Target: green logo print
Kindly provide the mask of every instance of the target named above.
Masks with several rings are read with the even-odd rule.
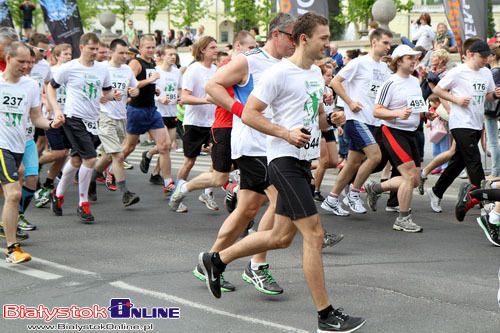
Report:
[[[84,84],[83,91],[87,96],[90,100],[98,98],[97,97],[98,90],[100,87],[100,82],[98,79],[95,83],[93,82],[86,81]]]
[[[311,93],[307,92],[306,93],[311,98],[307,100],[304,104],[304,110],[307,114],[307,116],[309,119],[311,123],[316,123],[319,112],[320,98],[319,96],[323,96],[321,90],[317,90]]]
[[[20,124],[22,117],[23,114],[19,113],[12,113],[6,112],[5,114],[7,118],[6,121],[6,126],[9,127],[16,127]]]
[[[167,85],[165,87],[165,92],[174,92],[175,90],[175,84],[173,83],[167,83]]]

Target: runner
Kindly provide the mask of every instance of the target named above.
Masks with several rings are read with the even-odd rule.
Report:
[[[231,135],[231,156],[240,170],[240,189],[238,193],[238,204],[236,208],[223,223],[216,240],[210,251],[219,252],[234,244],[243,231],[248,227],[266,201],[270,202],[259,223],[258,231],[270,230],[273,226],[277,193],[275,187],[270,184],[268,179],[266,135],[242,123],[240,117],[246,102],[254,87],[258,86],[265,70],[276,64],[283,58],[292,55],[295,48],[291,35],[295,19],[290,14],[280,13],[270,21],[268,39],[263,49],[255,49],[237,57],[217,72],[215,76],[207,85],[208,92],[217,104],[233,113],[233,127]],[[273,295],[281,294],[283,290],[272,276],[266,258],[266,252],[255,254],[246,267],[242,276],[245,281],[253,284],[256,289],[263,293]],[[193,273],[200,279],[205,279],[200,265]],[[227,93],[227,87],[233,87],[235,94],[234,98]],[[223,287],[227,284],[225,280]]]
[[[318,313],[318,332],[352,332],[363,326],[366,320],[345,315],[340,308],[334,309],[329,300],[325,286],[322,253],[323,231],[310,188],[310,160],[319,157],[320,130],[328,127],[322,101],[324,82],[319,68],[313,65],[315,60],[320,60],[329,44],[329,31],[327,18],[309,12],[298,18],[291,35],[296,46],[295,53],[267,71],[248,100],[242,114],[243,121],[250,126],[268,135],[267,139],[270,181],[276,186],[278,193],[274,229],[266,231],[253,233],[224,251],[211,253],[200,253],[199,262],[206,276],[211,277],[206,280],[209,291],[217,298],[221,298],[220,277],[226,266],[235,259],[265,250],[288,246],[294,237],[298,228],[303,237],[303,265],[305,277]],[[344,119],[343,113],[339,112],[331,118],[336,122]],[[270,120],[263,114],[268,106],[271,106]]]
[[[58,115],[55,120],[50,122],[41,115],[40,102],[41,93],[37,82],[26,76],[32,61],[29,48],[20,42],[13,42],[5,48],[7,66],[0,78],[0,112],[3,120],[0,135],[0,160],[2,167],[0,173],[0,183],[5,197],[2,215],[2,220],[7,242],[6,261],[12,263],[18,263],[28,261],[32,258],[28,253],[24,252],[20,245],[16,240],[16,231],[18,211],[18,206],[22,197],[18,172],[25,150],[26,132],[29,126],[28,119],[36,126],[46,129],[61,126],[64,121],[63,115]]]
[[[383,145],[389,155],[391,164],[401,175],[380,183],[369,181],[365,186],[367,193],[367,201],[372,210],[376,210],[376,202],[381,193],[387,191],[397,191],[399,206],[399,215],[393,225],[393,229],[413,233],[422,231],[422,228],[413,222],[410,213],[413,188],[418,187],[420,178],[420,155],[417,142],[416,131],[420,121],[420,114],[427,111],[418,79],[413,76],[420,52],[414,51],[407,45],[400,45],[392,53],[391,69],[394,73],[379,89],[375,102],[374,116],[382,120]]]
[[[211,136],[213,144],[212,149],[212,165],[213,171],[203,173],[184,184],[181,190],[185,189],[184,195],[195,190],[228,185],[229,175],[233,162],[231,158],[231,135],[233,119],[232,113],[217,105],[215,113],[215,119],[212,126],[211,132]],[[256,48],[256,42],[254,37],[246,30],[242,30],[236,34],[233,40],[234,49],[233,58],[242,53],[250,50]],[[229,96],[234,97],[234,91],[232,87],[227,88]],[[224,65],[230,61],[229,58]]]
[[[352,60],[333,78],[332,85],[336,93],[344,102],[344,110],[347,120],[344,126],[344,135],[350,139],[348,157],[330,193],[320,206],[338,216],[348,216],[349,212],[342,208],[339,198],[340,193],[350,182],[354,178],[351,189],[345,197],[343,201],[352,211],[358,214],[366,214],[366,209],[360,197],[360,191],[364,183],[372,172],[379,164],[382,158],[381,150],[373,134],[376,126],[380,126],[380,121],[374,118],[373,114],[375,97],[378,89],[382,84],[391,75],[387,65],[380,59],[390,51],[392,33],[378,27],[370,35],[371,48],[368,54]]]
[[[100,101],[99,138],[105,153],[97,162],[95,167],[96,173],[102,173],[109,164],[109,158],[111,155],[113,176],[116,178],[116,184],[122,195],[122,203],[127,207],[139,202],[140,198],[134,193],[128,190],[125,179],[124,158],[122,150],[122,144],[125,138],[126,132],[126,108],[127,96],[136,97],[139,93],[136,78],[129,66],[126,65],[128,46],[122,39],[115,39],[110,43],[111,57],[110,62],[105,62],[110,75],[111,83],[113,88],[112,93],[107,96],[103,96]]]
[[[111,90],[111,85],[109,73],[105,65],[95,62],[99,40],[94,33],[85,33],[80,39],[79,46],[81,54],[79,58],[62,65],[55,75],[48,87],[48,99],[49,103],[56,114],[60,113],[60,107],[57,101],[57,89],[64,85],[66,89],[67,96],[64,111],[66,121],[63,127],[66,135],[72,147],[71,158],[64,166],[61,179],[56,189],[52,194],[51,203],[53,213],[57,216],[61,216],[64,199],[64,193],[78,170],[79,204],[77,210],[77,214],[80,220],[85,223],[90,223],[94,221],[94,217],[91,213],[88,197],[89,187],[96,160],[96,149],[98,142],[99,101],[102,96],[107,97]]]

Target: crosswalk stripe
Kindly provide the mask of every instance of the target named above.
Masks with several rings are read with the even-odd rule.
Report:
[[[0,268],[2,268],[37,278],[45,280],[53,280],[61,278],[62,276],[60,275],[44,271],[32,268],[25,265],[15,264],[11,264],[1,261],[0,262]]]

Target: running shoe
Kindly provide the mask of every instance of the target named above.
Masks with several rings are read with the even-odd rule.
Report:
[[[153,146],[155,145],[155,141],[153,140],[146,140],[140,144],[142,145],[140,146]]]
[[[140,197],[134,193],[129,191],[127,191],[123,194],[122,198],[122,202],[126,208],[127,207],[130,206],[139,202],[140,201]]]
[[[251,220],[245,229],[240,236],[240,238],[243,238],[252,233],[256,231],[253,228],[253,227],[255,223],[254,220]]]
[[[53,189],[54,188],[43,187],[41,188],[35,192],[35,205],[37,208],[41,208],[46,206],[50,201],[50,193]]]
[[[399,206],[386,206],[385,211],[388,212],[394,212],[399,213]]]
[[[163,192],[166,197],[167,197],[172,194],[175,190],[176,187],[174,182],[172,180],[167,186],[163,186]]]
[[[203,193],[198,197],[199,201],[200,201],[205,204],[208,209],[215,211],[219,210],[219,208],[213,196],[213,193],[208,194],[204,193]]]
[[[24,231],[30,231],[35,230],[37,229],[36,225],[35,225],[31,223],[25,218],[24,214],[19,214],[18,219],[18,228],[19,228]]]
[[[427,179],[427,176],[424,176],[422,172],[420,175],[420,182],[418,187],[418,191],[420,195],[424,195],[425,193],[425,189],[424,185]]]
[[[343,234],[339,234],[339,235],[331,233],[325,232],[324,235],[323,239],[323,243],[322,247],[324,248],[328,247],[332,247],[339,243],[339,242],[343,240],[344,236]]]
[[[164,185],[164,181],[160,174],[155,175],[151,174],[150,177],[149,182],[154,185]]]
[[[370,180],[365,185],[365,187],[367,195],[367,203],[370,208],[373,212],[377,210],[377,202],[381,195],[381,194],[375,192],[373,188],[376,183],[374,181]]]
[[[175,189],[169,200],[169,206],[173,211],[177,211],[178,208],[185,196],[185,194],[181,192],[181,188],[183,184],[186,181],[179,181],[177,184]]]
[[[96,174],[95,181],[99,183],[105,183],[106,179],[106,178],[103,172],[101,172],[95,171]]]
[[[356,192],[350,191],[348,195],[344,197],[343,202],[343,203],[351,209],[354,213],[361,214],[365,214],[367,211],[365,207],[364,206],[363,202],[360,197],[359,192]]]
[[[440,205],[441,201],[441,199],[435,195],[432,188],[428,188],[426,192],[429,199],[432,210],[437,213],[441,213],[442,211],[442,209]]]
[[[313,199],[317,202],[322,202],[326,199],[321,195],[321,192],[319,191],[314,191],[313,195]]]
[[[18,227],[17,226],[16,235],[16,241],[19,242],[25,240],[29,238],[29,234],[23,231]],[[4,230],[3,225],[0,225],[0,238],[6,238]]]
[[[477,218],[476,221],[483,231],[488,241],[494,245],[500,247],[500,242],[499,238],[500,226],[498,225],[493,224],[489,222],[489,215],[484,215]]]
[[[63,212],[62,210],[62,206],[64,202],[64,196],[57,197],[59,196],[56,195],[56,189],[54,189],[51,194],[50,198],[51,202],[51,208],[55,216],[62,216]]]
[[[134,168],[134,166],[126,161],[125,159],[123,162],[123,165],[124,169],[129,170]]]
[[[31,260],[31,255],[23,250],[20,245],[19,243],[15,243],[7,249],[5,255],[6,253],[6,262],[15,264],[23,262],[27,262]]]
[[[338,332],[342,332],[347,333],[356,331],[364,325],[366,321],[365,319],[358,317],[352,317],[348,315],[343,313],[344,310],[342,308],[338,308],[331,311],[326,319],[322,319],[318,316],[318,326],[317,333]]]
[[[221,274],[221,291],[224,292],[232,292],[236,290],[235,286],[231,283],[230,282],[225,280],[223,274]],[[206,282],[206,278],[200,265],[198,264],[192,272],[195,277],[199,280],[205,282]]]
[[[423,229],[412,221],[411,215],[409,215],[405,217],[397,217],[395,222],[393,225],[393,229],[398,231],[402,231],[406,232],[413,233],[421,232]]]
[[[473,185],[468,183],[462,183],[459,189],[457,201],[455,208],[455,216],[458,221],[462,222],[464,219],[467,212],[472,208],[480,203],[477,199],[471,197],[470,192],[477,188]]]
[[[89,202],[83,202],[77,209],[77,216],[81,219],[79,220],[85,223],[90,223],[94,222],[94,217],[91,213],[90,206]]]
[[[339,199],[337,198],[332,197],[328,196],[323,202],[320,207],[328,211],[333,213],[334,215],[341,216],[348,216],[350,215],[349,211],[343,209]]]
[[[253,284],[256,289],[260,292],[269,295],[277,295],[283,293],[283,290],[274,279],[269,269],[269,265],[267,264],[260,265],[256,271],[251,268],[251,264],[250,261],[242,274],[242,279],[249,284]]]
[[[211,258],[213,253],[204,253],[200,253],[198,258],[199,264],[203,272],[203,275],[208,276],[205,280],[207,287],[212,295],[217,298],[221,298],[221,279],[222,273],[213,263]]]
[[[105,174],[105,185],[108,190],[112,191],[116,191],[117,189],[116,181],[113,173],[109,171],[108,170]]]
[[[228,212],[231,213],[236,209],[237,203],[237,191],[239,187],[239,185],[233,184],[229,184],[226,188],[226,194],[224,204],[225,207]]]
[[[142,158],[140,164],[140,169],[142,173],[148,173],[149,168],[151,160],[151,158],[148,158],[147,155],[148,151],[144,151],[142,154]]]
[[[181,202],[178,207],[175,211],[175,212],[180,213],[187,213],[188,211],[188,209],[186,205],[185,205]]]

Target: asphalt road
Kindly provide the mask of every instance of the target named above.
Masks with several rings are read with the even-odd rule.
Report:
[[[75,185],[67,192],[63,217],[52,216],[50,210],[31,207],[26,216],[39,227],[22,246],[35,257],[32,262],[16,266],[0,263],[0,303],[32,306],[61,307],[98,305],[109,308],[111,298],[129,299],[135,308],[179,308],[180,319],[53,319],[49,324],[59,324],[60,332],[73,332],[78,328],[63,325],[110,323],[114,324],[143,325],[155,332],[314,332],[317,324],[315,312],[301,269],[302,240],[299,235],[288,249],[271,252],[268,257],[274,277],[285,290],[284,294],[272,297],[261,294],[240,278],[248,259],[241,259],[229,265],[225,277],[236,285],[238,291],[224,294],[220,300],[213,299],[204,285],[190,274],[197,262],[198,253],[209,249],[227,213],[223,209],[217,212],[208,211],[197,199],[198,193],[189,194],[187,203],[190,213],[180,214],[170,212],[160,187],[148,184],[147,177],[138,171],[139,151],[128,159],[137,166],[128,173],[128,186],[142,197],[140,203],[127,209],[122,208],[120,195],[98,187],[98,202],[91,206],[97,222],[91,226],[78,223],[76,215],[77,194]],[[500,249],[489,245],[475,221],[480,210],[473,210],[463,223],[456,222],[453,215],[454,201],[458,179],[443,202],[443,214],[433,213],[424,197],[415,194],[413,209],[414,221],[423,226],[423,233],[411,234],[393,231],[391,227],[396,214],[384,212],[382,199],[377,212],[343,218],[332,216],[320,209],[322,222],[328,231],[344,234],[345,239],[333,248],[324,249],[324,262],[328,289],[334,306],[344,308],[347,313],[366,317],[367,323],[360,332],[419,332],[461,332],[500,333],[500,312],[497,300]],[[29,332],[28,324],[44,324],[43,320],[1,319],[0,332]],[[95,327],[81,332],[98,332],[141,331],[124,326],[100,331]],[[209,164],[209,157],[202,157],[193,174],[206,169]],[[183,158],[176,152],[173,159],[175,171]],[[323,192],[327,191],[334,177],[330,176],[325,180]],[[216,197],[222,208],[223,193],[217,190]],[[38,332],[57,331],[39,327],[32,330]]]

